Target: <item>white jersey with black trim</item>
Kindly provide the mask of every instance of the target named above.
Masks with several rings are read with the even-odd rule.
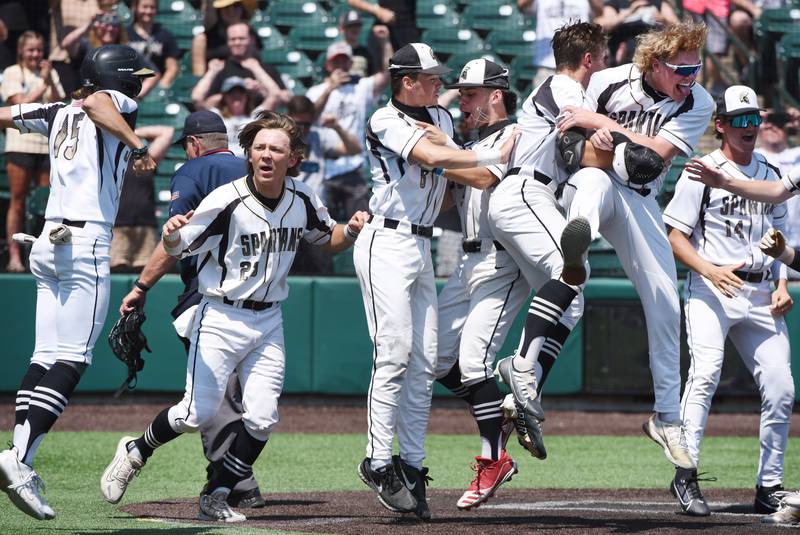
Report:
[[[467,240],[482,239],[486,238],[493,239],[488,223],[488,208],[490,195],[495,186],[482,190],[450,181],[450,191],[460,216],[463,238]],[[479,134],[481,138],[477,141],[466,144],[465,148],[471,149],[500,147],[513,133],[513,123],[509,120],[504,120],[482,129]],[[486,167],[498,180],[502,180],[507,170],[507,164],[496,164]]]
[[[690,242],[702,258],[716,265],[738,264],[744,260],[744,271],[762,272],[772,267],[773,259],[762,252],[759,246],[760,239],[769,228],[784,229],[787,211],[785,203],[773,204],[748,200],[720,188],[712,188],[690,179],[685,171],[677,183],[674,197],[664,211],[663,218],[665,223],[689,236]],[[716,166],[729,177],[743,180],[772,181],[780,180],[779,170],[770,164],[762,154],[754,152],[750,165],[741,166],[727,159],[719,149],[701,158],[708,164]]]
[[[557,119],[565,106],[584,106],[586,99],[586,95],[580,83],[563,74],[557,74],[548,78],[532,91],[523,104],[521,110],[517,115],[517,123],[521,131],[508,165],[510,169],[521,167],[519,175],[532,177],[536,173],[540,173],[559,184],[565,182],[570,176],[558,161],[556,139],[559,132],[556,126]]]
[[[34,103],[15,105],[11,107],[12,117],[17,128],[23,133],[36,132],[47,136],[50,158],[50,192],[45,216],[47,220],[59,220],[88,221],[113,226],[116,218],[123,181],[130,150],[122,141],[96,126],[82,109],[82,100],[69,103],[38,104]],[[101,90],[110,95],[117,109],[131,128],[135,127],[138,106],[136,101],[117,91],[111,90]]]
[[[453,121],[448,111],[440,106],[424,107],[414,107],[402,105],[393,99],[385,106],[376,111],[369,120],[366,131],[368,156],[371,167],[373,186],[369,207],[371,213],[388,218],[424,226],[431,226],[439,213],[447,181],[440,173],[427,169],[409,161],[411,150],[426,132],[416,125],[417,120],[435,125],[452,139],[453,133]]]
[[[689,95],[682,101],[678,102],[669,97],[658,92],[646,82],[638,68],[632,63],[596,72],[592,75],[587,91],[586,108],[607,116],[632,132],[652,137],[658,136],[666,140],[688,157],[692,155],[708,125],[715,108],[713,100],[701,84],[695,83],[691,88]],[[654,195],[659,191],[663,176],[658,181],[649,186]],[[620,180],[612,170],[607,172],[616,179]]]
[[[336,222],[330,218],[327,209],[310,187],[299,181],[286,176],[282,195],[276,204],[257,193],[251,176],[245,176],[216,189],[203,199],[187,225],[180,229],[180,243],[166,249],[169,254],[182,256],[198,255],[197,271],[199,292],[207,296],[222,297],[232,300],[250,300],[262,302],[275,302],[284,300],[288,294],[286,279],[301,238],[314,245],[321,245],[329,241]]]

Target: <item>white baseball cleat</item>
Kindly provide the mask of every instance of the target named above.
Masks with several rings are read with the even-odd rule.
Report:
[[[568,222],[562,232],[560,240],[560,245],[564,260],[564,263],[561,276],[564,282],[570,285],[577,286],[586,282],[587,274],[585,267],[585,256],[591,241],[591,227],[588,219],[582,216],[578,216]]]
[[[126,445],[136,437],[126,436],[120,439],[117,446],[114,458],[104,471],[100,482],[101,492],[106,501],[115,504],[121,500],[130,482],[139,472],[142,467],[145,463],[136,447],[129,452]]]
[[[761,523],[766,524],[785,526],[794,525],[800,525],[800,508],[783,503],[785,504],[777,511],[768,515],[762,516]]]
[[[226,501],[230,491],[223,488],[217,488],[209,494],[204,494],[200,496],[199,501],[200,514],[198,516],[199,520],[226,522],[230,523],[246,521],[246,516],[235,511],[228,505]]]
[[[10,499],[18,509],[32,517],[41,520],[48,520],[55,518],[55,513],[43,496],[45,489],[44,483],[37,473],[29,466],[19,461],[14,450],[6,450],[0,453],[0,480],[2,484],[2,490],[7,493]]]
[[[689,453],[682,424],[663,423],[656,414],[652,414],[648,420],[642,426],[645,434],[662,447],[666,458],[673,464],[681,468],[690,469],[697,469],[696,464]]]

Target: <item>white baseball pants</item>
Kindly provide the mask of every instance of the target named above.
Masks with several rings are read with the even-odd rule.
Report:
[[[91,364],[94,346],[106,320],[110,291],[109,255],[111,239],[111,229],[104,225],[87,222],[83,228],[69,227],[72,234],[71,243],[53,245],[49,240],[49,232],[58,224],[47,220],[39,237],[33,244],[30,255],[30,266],[37,283],[36,330],[35,346],[31,361],[49,369],[57,360],[63,360]]]
[[[438,360],[436,368],[436,378],[444,377],[458,360],[461,373],[461,381],[466,387],[492,378],[496,353],[503,344],[517,314],[530,293],[530,287],[507,251],[489,250],[485,252],[464,253],[457,269],[450,277],[438,297]]]
[[[718,384],[723,363],[725,338],[729,335],[747,368],[753,376],[761,395],[760,450],[757,484],[761,486],[781,485],[783,478],[783,464],[795,394],[794,385],[790,367],[790,348],[786,324],[783,317],[773,317],[769,309],[772,291],[768,281],[757,283],[746,282],[735,298],[724,297],[708,280],[691,271],[687,278],[686,300],[684,306],[691,363],[682,400],[682,414],[689,451],[695,461],[699,461],[699,451],[712,399]]]
[[[236,370],[242,387],[243,423],[248,432],[257,440],[266,441],[278,421],[278,401],[283,387],[285,367],[284,337],[280,304],[261,311],[255,311],[226,304],[219,298],[205,296],[199,305],[193,321],[187,365],[186,387],[183,399],[169,410],[169,419],[174,430],[181,433],[196,432],[216,414],[222,403],[230,375]]]
[[[437,299],[429,239],[416,236],[403,226],[393,230],[368,224],[360,234],[354,246],[354,262],[362,293],[370,336],[374,344],[372,375],[368,392],[368,442],[365,455],[381,464],[391,461],[393,437],[396,429],[401,457],[412,465],[420,466],[425,457],[424,444],[428,422],[437,356]]]
[[[679,356],[680,314],[675,262],[658,205],[654,197],[644,197],[635,191],[616,182],[604,170],[585,167],[572,176],[565,186],[564,197],[569,219],[582,215],[590,221],[593,239],[602,234],[613,246],[624,270],[639,294],[646,320],[649,350],[649,363],[653,380],[655,397],[654,411],[661,413],[678,413],[680,408],[680,363]]]

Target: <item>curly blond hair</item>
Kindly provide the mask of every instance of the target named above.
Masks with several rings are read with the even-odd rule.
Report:
[[[298,176],[300,167],[306,147],[301,129],[290,116],[266,110],[259,113],[256,119],[243,127],[238,136],[240,144],[247,155],[247,169],[249,174],[253,174],[254,170],[249,158],[249,153],[257,134],[264,129],[270,129],[283,130],[290,139],[290,152],[297,157],[297,163],[286,171],[288,176]]]
[[[632,61],[642,73],[650,72],[653,60],[668,60],[682,51],[701,50],[706,40],[707,29],[704,23],[683,22],[667,26],[660,30],[650,32],[639,36],[636,50]]]

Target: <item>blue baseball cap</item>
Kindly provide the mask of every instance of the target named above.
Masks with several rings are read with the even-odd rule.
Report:
[[[189,114],[185,120],[183,130],[180,138],[174,143],[182,145],[187,137],[191,135],[196,135],[208,133],[228,133],[222,118],[217,114],[208,110],[201,110]]]

